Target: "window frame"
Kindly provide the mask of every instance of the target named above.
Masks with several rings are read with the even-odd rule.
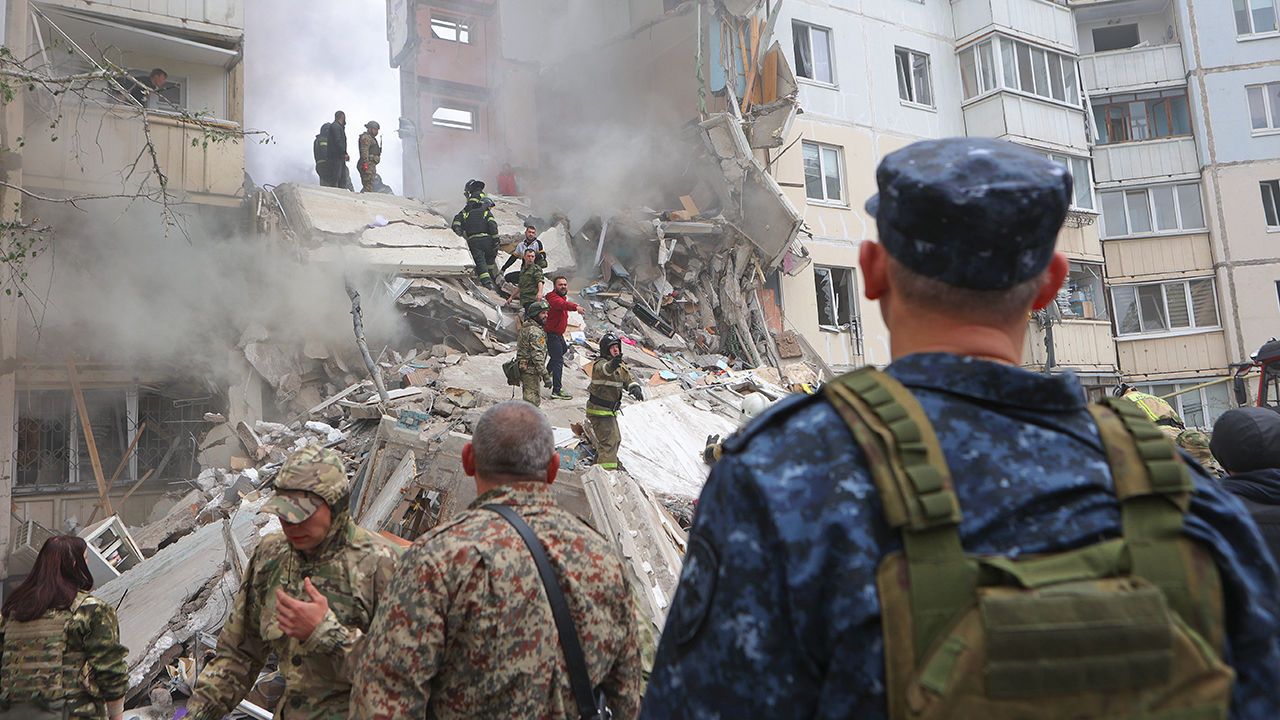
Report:
[[[1181,235],[1192,233],[1208,232],[1203,191],[1199,181],[1189,182],[1161,183],[1149,185],[1117,188],[1098,191],[1098,211],[1102,218],[1101,238],[1105,240]],[[1174,212],[1178,224],[1175,229],[1159,230],[1159,214],[1152,189],[1166,187],[1171,189],[1174,202]],[[1184,212],[1180,188],[1194,186],[1200,199],[1200,209],[1201,219],[1199,227],[1189,227],[1185,225]],[[1151,229],[1146,231],[1133,232],[1133,223],[1130,216],[1129,199],[1131,194],[1142,192],[1146,198],[1146,206]],[[1107,196],[1121,195],[1123,209],[1125,217],[1125,232],[1121,234],[1112,234],[1107,222],[1106,203]]]
[[[1064,166],[1073,178],[1073,190],[1070,208],[1074,210],[1101,213],[1096,190],[1094,186],[1092,175],[1092,161],[1090,156],[1079,156],[1040,150],[1036,150],[1037,153],[1052,161]],[[1084,173],[1088,188],[1090,205],[1082,205],[1078,203],[1079,197],[1079,179],[1080,174],[1074,166],[1077,163],[1083,163]]]
[[[1264,214],[1264,224],[1267,232],[1280,232],[1280,179],[1259,181],[1261,198]],[[1270,196],[1270,208],[1268,208],[1268,196]],[[1274,225],[1270,220],[1275,220]]]
[[[464,132],[479,132],[479,118],[480,112],[478,107],[464,103],[453,104],[450,100],[448,105],[443,101],[436,100],[433,104],[433,112],[431,118],[432,127],[448,130],[454,130]],[[435,116],[441,109],[446,110],[469,112],[471,119],[470,126],[465,126],[460,122],[444,121],[438,120]]]
[[[936,99],[932,86],[932,66],[930,54],[900,46],[895,46],[894,50],[895,62],[895,72],[897,76],[900,102],[904,105],[921,108],[936,109]],[[919,101],[920,91],[915,81],[914,62],[917,58],[923,59],[924,68],[925,91],[928,96],[928,102]],[[902,92],[905,87],[910,97],[903,97]]]
[[[1135,22],[1129,22],[1116,25],[1110,25],[1095,27],[1090,30],[1090,34],[1093,45],[1094,54],[1109,52],[1117,52],[1130,49],[1142,43],[1139,23]],[[1097,46],[1098,35],[1098,31],[1113,32],[1122,29],[1133,28],[1134,43],[1123,47],[1110,48],[1106,50],[1099,50]]]
[[[1163,140],[1194,136],[1188,94],[1186,88],[1167,89],[1103,96],[1091,99],[1092,113],[1091,123],[1106,134],[1097,134],[1096,144],[1100,146]],[[1173,132],[1175,124],[1174,102],[1180,99],[1185,110],[1186,132]],[[1133,105],[1141,105],[1145,118],[1142,128],[1147,137],[1135,137],[1133,117]],[[1157,120],[1157,109],[1162,110],[1165,126],[1171,132],[1163,135],[1156,135]],[[1124,139],[1117,139],[1117,129],[1123,130]]]
[[[1000,34],[972,44],[956,53],[960,59],[962,104],[973,102],[999,91],[1013,92],[1047,102],[1077,109],[1083,108],[1079,84],[1078,58],[1041,46]],[[971,54],[976,92],[968,96],[965,86],[965,56]],[[991,64],[989,83],[983,68],[982,47],[989,48]],[[1024,78],[1023,60],[1030,77]],[[1050,67],[1056,67],[1056,74]]]
[[[838,87],[838,77],[835,58],[833,37],[834,33],[832,28],[793,18],[792,23],[793,38],[792,42],[794,74],[799,81],[812,83],[826,87]],[[817,74],[813,56],[814,40],[813,31],[818,30],[825,34],[830,80],[825,80],[814,77],[808,77],[802,74],[800,59],[796,57],[795,34],[802,28],[807,36],[807,45],[809,52],[809,65],[814,68],[813,74]]]
[[[462,45],[472,45],[472,22],[446,14],[437,14],[433,11],[429,18],[428,29],[431,34],[431,40]],[[436,28],[437,21],[443,26],[452,26],[452,30],[457,39],[451,39],[437,35]]]
[[[1273,102],[1272,93],[1280,98],[1280,80],[1266,83],[1256,83],[1245,86],[1247,112],[1250,118],[1251,134],[1256,136],[1280,133],[1280,99]],[[1253,102],[1252,93],[1255,89],[1262,94],[1262,110],[1267,122],[1262,128],[1253,126]]]
[[[1236,27],[1237,39],[1248,39],[1256,37],[1265,37],[1280,34],[1280,3],[1275,0],[1235,0],[1232,6],[1234,23]],[[1258,30],[1254,24],[1255,6],[1260,7],[1265,3],[1270,3],[1272,14],[1272,25],[1271,29]],[[1239,11],[1236,5],[1243,2],[1245,7],[1245,12],[1244,16],[1248,24],[1248,32],[1242,32]]]
[[[844,147],[811,140],[801,140],[802,149],[801,156],[803,162],[805,146],[810,146],[817,149],[819,162],[818,173],[819,183],[823,191],[823,198],[810,197],[808,189],[808,178],[806,173],[804,185],[806,201],[812,204],[849,208],[845,183],[845,162],[843,156]],[[837,171],[836,177],[839,184],[841,198],[834,199],[828,198],[826,178],[827,180],[824,149],[829,150],[834,150],[836,155]]]
[[[859,327],[857,296],[857,275],[854,268],[838,266],[819,265],[815,264],[813,268],[815,287],[815,302],[824,285],[818,279],[820,274],[825,273],[831,280],[826,294],[831,301],[835,324],[823,323],[821,302],[817,307],[818,314],[817,323],[819,329],[828,332],[857,332]],[[846,291],[844,301],[847,305],[848,322],[840,323],[840,310],[846,306],[842,304],[835,275],[836,271],[847,274]]]
[[[1148,339],[1196,334],[1222,330],[1221,313],[1216,292],[1216,279],[1211,275],[1170,280],[1136,283],[1117,284],[1109,287],[1109,294],[1112,304],[1113,329],[1117,340]],[[1162,317],[1165,327],[1149,330],[1145,328],[1140,288],[1160,287]],[[1191,288],[1192,282],[1209,282],[1211,291],[1209,296],[1213,302],[1214,321],[1213,325],[1199,325],[1196,320],[1197,310]],[[1124,332],[1121,327],[1124,317],[1118,310],[1117,294],[1126,291],[1133,292],[1133,304],[1136,308],[1138,331]],[[1181,287],[1189,325],[1174,328],[1171,321],[1169,300],[1170,294],[1169,287]]]
[[[1059,297],[1066,303],[1070,314],[1062,312],[1062,302],[1059,302],[1059,312],[1064,320],[1100,321],[1111,321],[1107,299],[1104,263],[1070,260],[1068,273],[1063,282]],[[1092,288],[1085,289],[1082,284],[1076,283],[1077,291],[1086,296],[1080,300],[1082,308],[1087,301],[1095,308],[1092,315],[1078,314],[1070,307],[1073,301],[1070,289],[1073,283],[1073,275],[1088,275],[1091,279]],[[1066,297],[1062,298],[1062,293],[1066,293]]]

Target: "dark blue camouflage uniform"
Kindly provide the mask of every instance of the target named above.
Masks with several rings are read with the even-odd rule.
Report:
[[[730,439],[702,494],[682,578],[664,632],[642,712],[644,718],[885,718],[884,656],[874,571],[884,556],[902,547],[898,534],[888,528],[863,456],[842,419],[821,396],[788,399]],[[1120,514],[1096,428],[1085,408],[1083,389],[1072,375],[1046,376],[991,362],[940,353],[902,357],[887,370],[915,393],[935,427],[952,472],[964,518],[960,529],[966,552],[1015,555],[1072,549],[1120,535]],[[1212,548],[1224,585],[1229,662],[1238,672],[1232,718],[1280,719],[1280,586],[1257,529],[1237,501],[1190,462],[1198,486],[1185,531]]]
[[[884,556],[902,548],[899,534],[888,527],[864,456],[841,417],[820,395],[785,400],[724,444],[725,453],[703,490],[678,591],[664,629],[641,717],[649,718],[884,718],[887,712],[883,644],[875,573]],[[1043,376],[1012,366],[951,354],[918,354],[899,358],[886,370],[913,391],[936,429],[964,516],[959,529],[966,552],[1012,556],[1071,550],[1121,535],[1120,511],[1097,430],[1074,375]],[[1048,267],[1071,196],[1071,178],[1062,168],[1014,144],[979,137],[918,142],[886,157],[876,172],[880,194],[867,203],[885,251],[905,268],[953,287],[997,293],[1034,278]],[[1188,460],[1197,485],[1184,531],[1207,546],[1215,556],[1223,583],[1228,661],[1238,673],[1231,716],[1239,720],[1280,719],[1280,582],[1257,529],[1238,502]]]

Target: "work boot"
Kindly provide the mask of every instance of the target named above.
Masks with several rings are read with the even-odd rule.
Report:
[[[571,400],[573,396],[561,390],[553,390],[550,396],[552,399],[567,400]]]

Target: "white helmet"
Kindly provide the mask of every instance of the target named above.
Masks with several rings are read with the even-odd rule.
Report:
[[[760,415],[768,408],[771,403],[769,399],[761,393],[757,392],[752,392],[744,397],[741,407],[741,412],[740,421],[744,423]]]

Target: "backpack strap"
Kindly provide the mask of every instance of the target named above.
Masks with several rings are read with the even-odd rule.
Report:
[[[962,515],[952,484],[951,475],[936,436],[921,406],[906,387],[886,374],[866,366],[824,385],[823,393],[843,419],[866,456],[868,469],[875,483],[888,524],[901,533],[908,572],[914,642],[917,657],[921,657],[960,611],[973,603],[978,571],[977,562],[965,556],[957,529]]]
[[[1163,591],[1170,606],[1187,622],[1219,648],[1217,629],[1221,627],[1220,601],[1215,567],[1195,567],[1187,552],[1183,527],[1194,485],[1186,465],[1178,456],[1173,444],[1134,402],[1123,399],[1109,398],[1098,404],[1091,404],[1088,409],[1097,424],[1113,479],[1115,493],[1121,502],[1123,533],[1132,573],[1153,583]]]

